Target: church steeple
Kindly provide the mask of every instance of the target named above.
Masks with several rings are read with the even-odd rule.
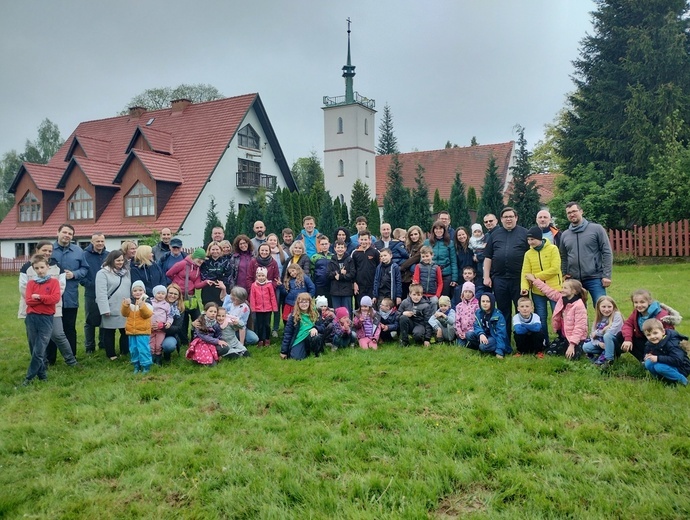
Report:
[[[345,84],[346,88],[345,97],[345,103],[349,104],[354,102],[354,98],[353,79],[355,75],[355,67],[351,63],[350,36],[351,32],[350,27],[351,21],[349,17],[347,18],[348,28],[347,32],[348,34],[347,59],[346,65],[342,67],[343,73],[342,75],[345,79]]]

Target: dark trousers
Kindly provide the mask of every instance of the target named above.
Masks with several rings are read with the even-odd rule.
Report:
[[[515,344],[518,352],[522,354],[530,354],[537,353],[544,350],[543,342],[544,338],[542,332],[529,332],[525,334],[520,334],[514,333]]]
[[[515,312],[517,312],[517,301],[520,296],[520,280],[511,278],[493,277],[492,280],[494,294],[497,308],[503,315],[506,322],[508,337],[510,337],[512,327],[513,305],[515,308]]]
[[[116,356],[115,345],[115,334],[116,330],[120,330],[119,346],[121,355],[129,355],[129,343],[124,328],[120,329],[100,329],[103,337],[103,347],[105,350],[107,358]]]
[[[31,358],[30,364],[27,372],[26,379],[31,380],[37,376],[42,380],[47,379],[47,368],[45,362],[45,354],[48,343],[52,333],[53,323],[53,315],[45,315],[30,313],[26,315],[25,323]]]
[[[271,330],[270,323],[272,312],[255,312],[255,326],[254,330],[256,333],[260,342],[266,340],[270,340],[271,336]]]
[[[633,337],[632,342],[633,346],[630,352],[638,361],[643,362],[645,353],[645,346],[646,340],[643,338],[639,338]],[[621,347],[624,341],[623,337],[622,332],[619,332],[614,339],[615,353],[616,358],[620,357],[623,353],[622,349]]]
[[[94,352],[96,348],[95,331],[97,327],[99,329],[98,348],[104,348],[103,343],[103,332],[100,327],[101,317],[99,310],[94,297],[85,297],[84,306],[85,311],[84,334],[84,344],[86,352]]]
[[[404,344],[409,344],[409,336],[412,335],[414,343],[422,343],[426,340],[430,339],[430,334],[427,338],[427,326],[419,320],[414,320],[401,314],[399,321],[399,327],[400,341]]]
[[[64,333],[73,354],[76,358],[77,333],[76,330],[76,323],[78,308],[62,308],[62,321]],[[57,345],[52,341],[50,340],[45,352],[45,356],[49,364],[55,364],[57,355]]]

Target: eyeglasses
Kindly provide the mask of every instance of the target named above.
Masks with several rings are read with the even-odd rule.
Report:
[[[512,219],[516,218],[515,215],[502,215],[501,218],[504,219]]]
[[[495,220],[484,220],[485,225],[486,224],[495,222],[493,221]]]

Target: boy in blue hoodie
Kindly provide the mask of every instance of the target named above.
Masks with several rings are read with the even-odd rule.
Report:
[[[505,318],[495,305],[495,299],[493,293],[483,293],[480,299],[480,307],[475,314],[475,321],[474,330],[467,333],[466,337],[467,341],[467,347],[486,353],[493,353],[499,359],[503,359],[505,355],[512,352],[508,336]]]

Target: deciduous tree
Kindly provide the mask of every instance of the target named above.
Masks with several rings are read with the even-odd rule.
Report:
[[[150,111],[162,109],[170,107],[173,100],[182,99],[188,99],[194,103],[223,99],[225,96],[219,92],[217,88],[211,85],[205,84],[181,84],[176,87],[163,87],[147,89],[143,92],[133,97],[128,104],[120,113],[120,115],[128,114],[129,107],[141,106]]]

